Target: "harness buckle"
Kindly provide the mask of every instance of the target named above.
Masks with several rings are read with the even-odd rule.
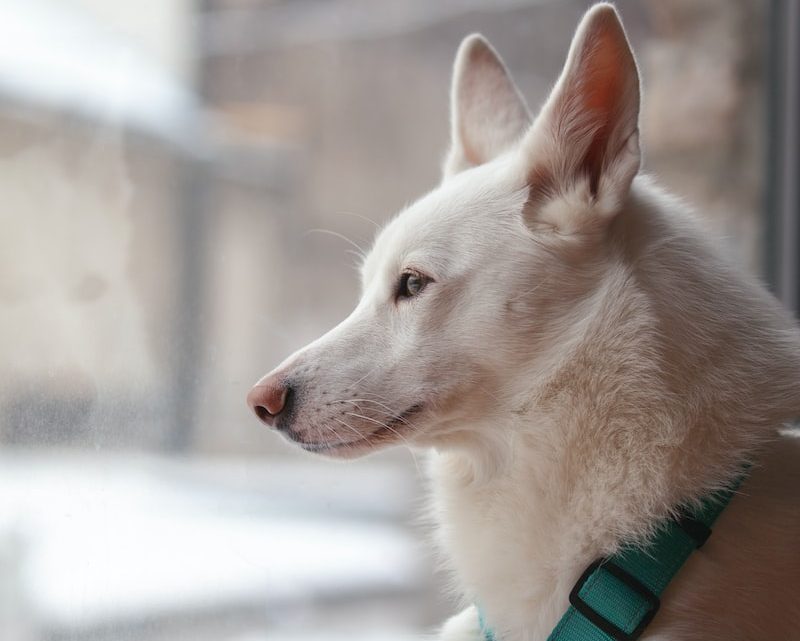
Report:
[[[660,598],[630,573],[610,560],[606,559],[600,559],[588,566],[573,588],[569,596],[570,604],[582,615],[600,630],[618,641],[634,641],[639,638],[647,626],[652,621],[660,606]],[[595,571],[606,571],[644,599],[649,607],[633,631],[629,632],[624,630],[598,612],[583,599],[579,593],[588,579],[593,575]]]

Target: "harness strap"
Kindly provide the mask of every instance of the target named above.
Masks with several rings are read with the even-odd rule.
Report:
[[[695,549],[701,547],[711,533],[711,526],[729,503],[745,476],[741,475],[730,487],[712,494],[693,509],[684,509],[679,518],[668,521],[646,547],[626,546],[613,556],[595,561],[585,571],[572,589],[569,599],[570,606],[550,635],[547,641],[634,641],[639,638],[660,607],[659,597]],[[479,610],[479,620],[485,641],[497,641],[495,636]]]

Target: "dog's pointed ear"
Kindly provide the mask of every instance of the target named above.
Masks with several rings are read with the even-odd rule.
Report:
[[[463,40],[458,50],[455,60],[451,92],[451,147],[444,164],[443,171],[445,179],[463,170],[488,162],[517,143],[530,125],[531,119],[527,106],[501,59],[485,38],[478,34],[472,34]]]
[[[522,149],[530,190],[530,198],[526,216],[530,222],[539,222],[569,231],[591,224],[610,220],[619,210],[640,167],[641,157],[638,140],[638,126],[640,98],[638,68],[620,20],[612,4],[597,4],[586,13],[576,32],[561,76],[524,141]],[[565,206],[557,206],[560,199]]]

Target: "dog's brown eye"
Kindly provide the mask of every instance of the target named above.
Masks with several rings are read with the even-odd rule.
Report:
[[[401,276],[398,284],[397,299],[410,298],[419,294],[429,282],[429,278],[416,272],[404,272]]]

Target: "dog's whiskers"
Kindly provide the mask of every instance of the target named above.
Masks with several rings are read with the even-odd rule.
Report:
[[[374,220],[364,215],[352,212],[344,211],[340,211],[339,214],[342,215],[346,215],[355,217],[370,223],[378,230],[382,227],[380,224]]]
[[[388,430],[394,434],[408,446],[408,450],[411,454],[413,460],[418,473],[421,473],[418,461],[409,441],[399,432],[392,427],[387,423],[359,414],[351,412],[346,412],[347,415],[359,418],[378,425]]]
[[[372,399],[343,399],[344,401],[351,400],[357,400],[361,402],[370,402],[379,405],[388,411],[390,415],[390,419],[402,422],[412,428],[417,429],[415,424],[413,422],[409,421],[399,413],[388,405],[381,403]],[[361,393],[366,396],[372,396],[388,402],[392,400],[377,393],[362,391]]]
[[[336,417],[330,417],[335,421],[339,423],[348,429],[358,437],[358,441],[364,438],[364,435],[362,434],[348,423]],[[335,430],[334,433],[335,435]]]
[[[324,438],[324,437],[320,428],[324,428],[327,432],[333,435],[334,437],[339,438],[339,436],[334,428],[330,426],[326,423],[316,424],[318,438]]]
[[[390,415],[390,419],[399,421],[407,425],[411,425],[403,416],[399,414],[389,406],[383,403],[370,399],[354,398],[356,399],[342,399],[331,401],[335,403],[350,403],[357,407],[359,411],[365,411],[357,404],[360,402],[371,403],[385,409]]]
[[[363,260],[366,259],[366,251],[357,243],[342,233],[331,230],[320,228],[315,228],[307,231],[306,234],[317,233],[329,234],[348,243],[357,250],[358,254]]]

